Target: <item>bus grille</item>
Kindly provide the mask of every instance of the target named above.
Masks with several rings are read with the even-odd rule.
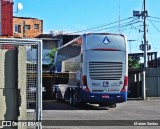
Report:
[[[121,78],[122,74],[122,64],[123,66],[122,62],[89,62],[89,72],[91,79],[96,80],[119,80]]]

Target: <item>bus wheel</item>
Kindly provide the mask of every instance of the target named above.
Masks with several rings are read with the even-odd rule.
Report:
[[[57,92],[55,92],[55,98],[57,101]]]
[[[72,96],[70,96],[69,101],[70,104],[72,104]]]
[[[58,94],[59,93],[55,92],[55,99],[59,102],[64,100],[60,98],[58,98]]]
[[[58,95],[57,90],[55,86],[55,92],[54,90],[55,98],[57,101]]]
[[[74,107],[76,107],[77,106],[76,99],[75,95],[73,95],[72,100],[72,104],[70,104]]]
[[[110,104],[109,107],[109,108],[113,108],[117,107],[116,103],[112,103],[114,104]]]
[[[102,103],[100,105],[99,103],[99,107],[107,107],[109,105]]]
[[[58,101],[60,101],[60,98],[58,98],[58,93],[56,91],[55,95],[55,99]]]
[[[70,95],[70,100],[69,101],[71,105],[71,106],[76,107],[77,105],[75,94],[74,93],[71,97]]]

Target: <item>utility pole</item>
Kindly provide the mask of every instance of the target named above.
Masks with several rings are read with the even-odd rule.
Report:
[[[143,13],[144,23],[144,68],[147,68],[148,67],[147,60],[147,55],[148,47],[148,43],[146,39],[146,17],[147,13],[146,8],[146,0],[144,0],[144,9]]]
[[[144,51],[144,68],[145,70],[148,66],[147,55],[147,51],[151,49],[151,45],[149,45],[147,40],[146,33],[147,32],[146,25],[147,27],[146,22],[146,18],[148,15],[148,13],[146,9],[146,0],[143,1],[144,7],[142,12],[138,11],[133,11],[133,16],[138,18],[142,17],[143,21],[143,41],[141,45],[140,46],[140,50]],[[141,33],[141,30],[140,31]]]
[[[25,26],[26,22],[25,24],[25,19],[23,19],[22,28],[23,26],[23,33],[22,37],[25,38],[26,37],[25,30]]]

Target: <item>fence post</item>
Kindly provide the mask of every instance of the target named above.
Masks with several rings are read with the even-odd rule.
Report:
[[[37,63],[38,61],[37,72],[36,70],[37,74],[37,80],[36,93],[37,91],[36,98],[37,103],[36,110],[36,119],[39,123],[42,119],[42,42],[41,40],[38,44],[37,51]],[[41,126],[37,126],[36,129],[40,129],[42,128]]]
[[[160,97],[160,90],[159,85],[160,87],[160,76],[156,77],[158,78],[158,82],[156,83],[158,83],[157,88],[158,93],[158,97]]]
[[[143,75],[142,86],[142,94],[143,100],[146,100],[146,75],[145,71],[143,71]]]

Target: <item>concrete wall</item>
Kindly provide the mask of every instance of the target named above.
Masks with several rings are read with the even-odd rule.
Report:
[[[27,110],[27,105],[25,104],[27,104],[26,100],[27,102],[26,97],[26,73],[27,75],[26,70],[26,59],[27,61],[26,57],[27,59],[26,51],[25,47],[20,46],[18,49],[18,88],[19,94],[18,92],[19,97],[18,101],[19,99],[18,105],[19,103],[19,115],[18,120],[27,120],[27,113],[26,108]]]
[[[152,69],[147,69],[146,72],[146,96],[149,97],[160,97],[160,68],[154,68]]]
[[[0,74],[1,78],[0,83],[0,103],[1,101],[0,108],[0,120],[25,120],[27,119],[26,110],[26,51],[24,47],[19,47],[18,50],[0,50]]]
[[[1,104],[0,113],[0,119],[3,120],[17,120],[18,115],[17,108],[17,68],[16,64],[17,59],[16,52],[15,50],[0,50],[0,73],[1,77],[0,86],[0,100]]]

